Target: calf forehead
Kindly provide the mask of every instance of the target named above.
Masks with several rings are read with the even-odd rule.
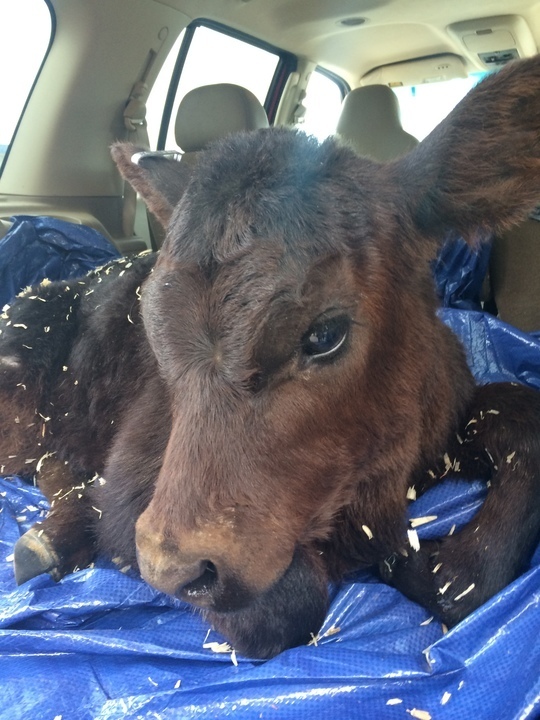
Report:
[[[359,159],[350,149],[339,146],[333,139],[320,144],[313,138],[288,130],[268,130],[238,135],[217,144],[203,155],[196,168],[190,186],[173,214],[164,250],[183,262],[193,262],[203,267],[233,261],[255,242],[285,246],[288,253],[306,261],[313,256],[340,251],[362,232],[369,236],[378,172],[377,164]]]

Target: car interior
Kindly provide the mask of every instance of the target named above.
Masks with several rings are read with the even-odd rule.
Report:
[[[427,0],[305,2],[301,1],[224,0],[217,2],[186,0],[50,0],[33,0],[51,13],[50,31],[42,21],[42,34],[51,36],[35,81],[29,85],[23,112],[5,143],[0,186],[0,232],[7,233],[12,215],[46,215],[89,226],[101,232],[124,253],[159,247],[162,240],[159,229],[119,176],[108,151],[113,142],[126,139],[149,149],[182,151],[187,162],[211,141],[232,131],[274,125],[294,126],[323,135],[336,134],[363,154],[385,161],[409,151],[422,138],[402,126],[404,103],[427,92],[429,112],[447,103],[459,84],[461,95],[486,73],[495,71],[510,60],[535,55],[540,39],[540,20],[534,0],[521,0],[510,5],[503,0],[433,4]],[[489,273],[484,289],[485,304],[506,321],[528,332],[540,329],[540,299],[535,279],[540,268],[538,220],[530,218],[508,235],[494,238]],[[416,120],[427,114],[426,104],[416,105]],[[330,113],[322,132],[315,122],[326,113]]]
[[[386,164],[414,149],[474,86],[509,63],[536,55],[540,47],[540,0],[288,0],[7,0],[0,11],[4,47],[0,47],[0,82],[3,110],[0,114],[0,249],[21,216],[52,218],[96,231],[123,257],[161,249],[165,232],[121,174],[111,156],[111,145],[121,141],[195,165],[208,145],[234,132],[284,126],[315,135],[320,141],[333,136],[362,155]],[[169,622],[186,647],[170,647],[165,604],[150,587],[140,590],[128,573],[119,580],[102,580],[120,604],[101,607],[90,595],[72,610],[68,601],[28,610],[22,601],[5,635],[14,628],[16,651],[6,643],[10,664],[9,688],[17,688],[6,705],[0,691],[0,718],[102,718],[289,717],[362,717],[434,719],[477,715],[492,720],[540,716],[538,625],[520,630],[519,645],[506,646],[501,652],[515,674],[515,681],[494,667],[488,650],[511,637],[498,623],[496,603],[483,627],[482,648],[466,640],[430,654],[429,649],[448,629],[413,609],[409,615],[421,636],[392,635],[393,599],[382,590],[363,612],[367,640],[361,655],[349,642],[347,612],[357,598],[347,585],[317,640],[321,654],[304,663],[287,651],[266,669],[256,662],[241,676],[235,654],[208,630],[204,645],[192,625],[195,615]],[[488,238],[490,250],[479,298],[481,310],[540,341],[540,197],[539,207],[510,230]],[[444,664],[445,676],[437,678],[435,710],[414,703],[414,691]],[[364,662],[359,682],[369,703],[381,700],[377,714],[362,714],[346,672]],[[500,705],[483,715],[478,688],[488,673],[491,684],[485,692],[486,705],[499,703],[490,687],[515,697],[520,713]],[[474,707],[459,704],[460,691],[475,684]],[[9,599],[15,591],[3,578],[0,561],[0,594]],[[67,577],[66,587],[75,599],[83,584]],[[174,693],[186,688],[186,699],[175,715]],[[527,577],[528,589],[539,603],[537,578]],[[384,665],[376,635],[390,648]],[[64,680],[72,670],[81,680],[81,688]],[[43,687],[26,691],[34,672]],[[331,669],[325,663],[330,642],[335,643]],[[79,703],[102,711],[72,712]],[[30,282],[47,276],[32,266]],[[22,647],[24,673],[13,659]],[[471,490],[467,511],[480,505]],[[459,648],[466,647],[463,668],[456,659]],[[210,647],[215,667],[203,666]],[[33,517],[24,505],[15,519]],[[150,615],[138,615],[144,601],[151,607]],[[32,630],[44,627],[48,636],[31,636]],[[181,680],[171,662],[183,663]],[[37,668],[40,654],[51,664]],[[93,657],[111,642],[100,661]],[[332,703],[317,706],[325,693]],[[387,617],[375,628],[377,612]],[[428,505],[418,514],[431,518]],[[46,507],[37,497],[34,510]],[[405,652],[414,645],[413,661]]]

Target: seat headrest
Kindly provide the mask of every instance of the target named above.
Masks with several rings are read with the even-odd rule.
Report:
[[[187,93],[180,103],[177,114],[175,128],[175,136],[178,146],[186,153],[195,152],[203,149],[211,142],[234,132],[259,129],[268,127],[268,120],[264,109],[254,94],[242,87],[232,84],[223,83],[198,87]]]
[[[391,88],[384,85],[370,85],[357,88],[351,91],[344,100],[336,132],[343,139],[347,141],[361,154],[380,161],[387,161],[405,154],[418,144],[418,140],[403,130],[401,125],[398,100]]]

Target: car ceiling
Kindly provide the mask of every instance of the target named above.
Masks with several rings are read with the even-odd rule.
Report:
[[[324,0],[154,0],[182,11],[190,18],[205,18],[220,21],[234,28],[251,34],[272,44],[308,58],[341,75],[353,86],[357,85],[363,74],[381,65],[442,53],[454,53],[463,56],[470,72],[480,69],[460,41],[447,29],[450,24],[474,19],[512,14],[523,18],[531,31],[537,47],[540,45],[540,3],[535,0],[456,0]],[[352,17],[365,17],[365,24],[355,27],[343,27],[339,22]]]

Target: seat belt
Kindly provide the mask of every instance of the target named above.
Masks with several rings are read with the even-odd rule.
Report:
[[[123,112],[124,126],[126,130],[126,140],[144,149],[149,149],[149,142],[146,118],[146,101],[148,93],[148,88],[145,82],[137,81],[133,87]],[[134,236],[135,221],[137,206],[137,193],[127,181],[125,181],[123,191],[123,207],[122,222],[123,236],[128,239]]]

